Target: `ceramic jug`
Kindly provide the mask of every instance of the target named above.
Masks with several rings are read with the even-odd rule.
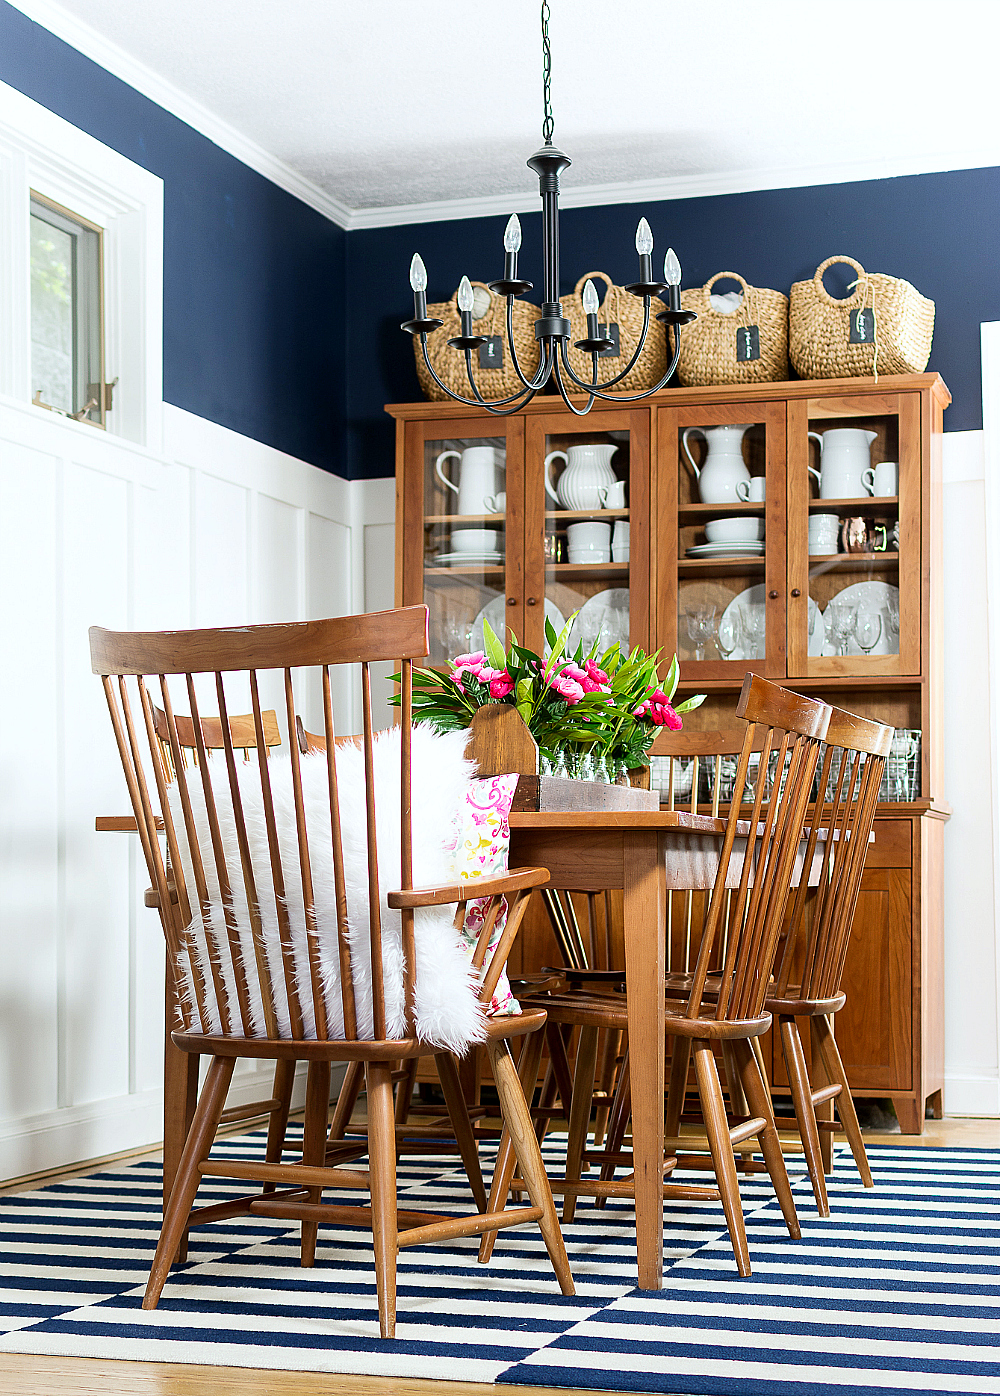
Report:
[[[610,464],[611,458],[618,449],[616,444],[587,443],[570,447],[567,452],[555,449],[545,457],[544,468],[545,487],[548,494],[561,508],[571,510],[598,510],[602,508],[601,494],[615,483],[616,477]],[[559,458],[567,463],[554,490],[551,483],[549,467],[551,462]]]
[[[820,498],[829,499],[861,498],[867,494],[862,478],[865,471],[871,467],[870,448],[876,437],[876,432],[855,428],[829,429],[822,434],[810,431],[808,436],[819,443],[820,451],[820,470],[809,467],[810,472],[819,482]]]
[[[497,490],[497,471],[505,471],[505,453],[492,446],[467,447],[464,451],[448,450],[437,456],[435,463],[435,472],[444,485],[457,496],[457,507],[455,512],[460,515],[483,515],[494,511],[487,508],[486,500],[493,498]],[[443,468],[443,463],[452,458],[460,461],[457,486],[449,477]]]
[[[736,493],[739,483],[749,483],[751,477],[743,458],[741,445],[742,439],[750,424],[736,424],[703,428],[696,426],[686,428],[682,434],[682,448],[695,474],[702,503],[738,503],[742,498]],[[688,437],[695,433],[704,437],[708,446],[708,454],[703,466],[699,468],[688,447]]]

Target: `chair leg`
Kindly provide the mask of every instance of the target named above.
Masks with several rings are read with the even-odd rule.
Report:
[[[622,1034],[620,1030],[607,1029],[604,1036],[604,1047],[598,1079],[601,1092],[606,1096],[612,1096],[616,1073],[617,1061],[621,1043]],[[594,1130],[594,1140],[595,1148],[600,1148],[606,1135],[610,1114],[610,1105],[603,1105],[596,1111]]]
[[[396,1185],[396,1149],[391,1062],[367,1062],[366,1067],[368,1114],[369,1166],[373,1236],[380,1328],[382,1338],[393,1338],[395,1331],[396,1303],[396,1265],[398,1241]]]
[[[513,1147],[532,1205],[542,1210],[539,1226],[562,1293],[568,1296],[575,1294],[575,1287],[548,1179],[520,1081],[505,1038],[487,1042],[487,1049],[499,1098],[503,1119],[509,1131]]]
[[[270,1114],[265,1159],[268,1163],[280,1162],[286,1134],[295,1074],[295,1062],[290,1060],[282,1059],[276,1063],[272,1096],[279,1103]],[[267,1194],[275,1190],[276,1184],[272,1182],[265,1182],[262,1187],[262,1193]]]
[[[728,1090],[730,1113],[738,1119],[747,1117],[749,1112],[741,1081],[736,1057],[731,1040],[723,1039],[721,1046]],[[740,1152],[741,1167],[745,1170],[752,1160],[753,1149],[751,1144],[748,1140]]]
[[[734,1155],[716,1063],[710,1044],[704,1041],[696,1041],[692,1043],[701,1106],[718,1186],[739,1274],[744,1278],[752,1274]],[[675,1054],[680,1044],[691,1039],[675,1039]]]
[[[791,1239],[800,1239],[801,1231],[777,1131],[770,1097],[760,1073],[757,1060],[747,1039],[735,1041],[744,1090],[752,1115],[765,1119],[765,1125],[757,1138]]]
[[[487,1197],[480,1166],[477,1146],[455,1059],[449,1052],[435,1053],[436,1067],[458,1147],[479,1212],[487,1211]],[[398,1123],[399,1099],[397,1095],[396,1119]]]
[[[678,1137],[685,1099],[692,1046],[691,1038],[677,1036],[673,1041],[665,1118],[665,1134],[668,1139]]]
[[[837,1109],[865,1188],[873,1188],[874,1184],[855,1108],[834,1034],[826,1017],[817,1015],[810,1019],[810,1023],[813,1043],[823,1062],[828,1076],[832,1082],[841,1084],[842,1090],[837,1100]]]
[[[487,1212],[504,1211],[516,1162],[508,1127],[504,1124],[498,1146]],[[533,1095],[544,1043],[544,1033],[540,1030],[524,1037],[518,1068],[518,1074],[525,1100],[529,1105]],[[479,1263],[488,1263],[491,1258],[498,1233],[494,1230],[482,1234],[478,1258]]]
[[[830,1214],[819,1135],[807,1065],[797,1022],[793,1017],[782,1015],[779,1020],[782,1049],[799,1133],[816,1203],[818,1215],[822,1218],[828,1218]]]
[[[405,1058],[402,1065],[404,1074],[401,1080],[397,1082],[396,1091],[394,1116],[396,1124],[406,1124],[408,1121],[417,1068],[417,1057]]]
[[[580,1033],[572,1091],[565,1177],[567,1181],[575,1182],[580,1180],[582,1157],[588,1136],[596,1070],[598,1028],[583,1026]],[[568,1224],[574,1220],[577,1201],[575,1194],[566,1193],[563,1206],[563,1223]]]
[[[308,1067],[302,1157],[302,1164],[309,1166],[322,1166],[325,1161],[331,1068],[329,1061],[312,1061]],[[318,1226],[315,1221],[303,1220],[301,1227],[300,1265],[309,1269],[314,1265]],[[321,1188],[310,1189],[309,1202],[319,1203],[321,1199]]]
[[[611,1107],[605,1145],[605,1150],[609,1155],[621,1152],[629,1120],[631,1116],[631,1092],[629,1055],[626,1049],[619,1074]],[[610,1158],[601,1165],[600,1181],[612,1181],[617,1165],[615,1160]],[[596,1197],[594,1206],[601,1211],[606,1207],[607,1197]]]
[[[213,1057],[176,1171],[142,1305],[143,1309],[151,1310],[156,1308],[180,1241],[186,1230],[189,1215],[201,1178],[199,1166],[209,1154],[223,1110],[237,1059]]]
[[[348,1063],[331,1124],[328,1139],[331,1144],[344,1138],[364,1082],[364,1064],[360,1061],[353,1061]]]

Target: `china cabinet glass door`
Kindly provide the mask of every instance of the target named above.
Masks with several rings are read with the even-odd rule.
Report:
[[[785,673],[785,403],[746,404],[658,410],[657,529],[656,546],[658,579],[657,642],[668,655],[677,650],[683,682],[740,678],[748,669],[777,679]]]
[[[546,617],[557,632],[576,615],[569,642],[572,651],[581,641],[586,652],[597,641],[599,654],[617,642],[623,651],[649,644],[649,411],[594,410],[585,419],[570,418],[567,413],[528,415],[525,430],[525,644],[542,653]]]
[[[401,591],[404,605],[426,602],[429,609],[429,664],[440,668],[457,655],[482,648],[484,620],[503,641],[509,624],[519,634],[523,631],[522,570],[523,426],[520,419],[473,419],[407,423],[402,484],[400,539]]]
[[[788,516],[789,577],[788,652],[789,676],[860,675],[906,675],[919,673],[921,589],[920,574],[920,419],[917,393],[793,400],[788,405],[789,443]]]

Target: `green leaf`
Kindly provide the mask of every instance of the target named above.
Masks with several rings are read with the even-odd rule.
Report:
[[[487,620],[484,618],[483,623],[484,645],[486,655],[491,667],[501,670],[506,669],[507,659],[506,653],[498,638]]]
[[[700,694],[691,697],[678,704],[674,705],[674,710],[679,714],[683,714],[694,710],[702,705],[708,695]]]
[[[574,623],[579,612],[575,611],[566,622],[558,636],[547,661],[546,661],[544,672],[547,679],[553,671],[566,645]]]
[[[663,684],[663,689],[667,696],[668,700],[672,700],[673,695],[676,690],[679,679],[679,666],[676,654],[675,653]]]
[[[546,641],[550,647],[554,646],[557,642],[557,633],[548,615],[546,615],[544,625],[544,630]]]

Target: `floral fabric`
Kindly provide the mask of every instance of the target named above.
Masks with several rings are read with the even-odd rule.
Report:
[[[516,773],[477,780],[471,786],[456,819],[454,859],[456,876],[462,880],[497,875],[507,872],[510,835],[509,815],[518,779]],[[490,898],[470,900],[466,905],[465,923],[460,935],[469,956],[473,955],[478,934],[484,923]],[[512,994],[505,970],[500,977],[487,1012],[490,1017],[517,1014],[522,1010]],[[507,920],[507,904],[503,900],[495,922],[484,964],[488,967]]]

